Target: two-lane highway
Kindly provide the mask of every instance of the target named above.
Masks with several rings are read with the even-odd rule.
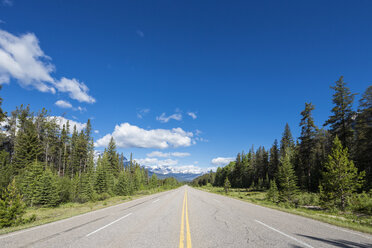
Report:
[[[205,192],[185,186],[178,189],[149,196],[139,199],[64,220],[0,236],[0,247],[135,247],[165,247],[183,247],[187,248],[196,247],[314,247],[372,247],[372,235],[347,230],[302,217],[258,206],[226,197]]]

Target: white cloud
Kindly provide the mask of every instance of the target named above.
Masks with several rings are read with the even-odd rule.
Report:
[[[163,160],[159,160],[156,158],[145,158],[143,159],[136,159],[134,160],[140,164],[140,165],[147,166],[173,166],[178,164],[178,160],[168,159]]]
[[[96,100],[88,94],[89,89],[88,88],[83,82],[79,82],[79,81],[73,78],[74,79],[68,79],[62,76],[61,80],[55,82],[55,85],[57,89],[61,92],[65,92],[69,93],[70,98],[77,100],[80,102],[95,103]]]
[[[81,112],[84,112],[88,110],[84,107],[79,106],[75,109]]]
[[[150,112],[150,109],[142,109],[137,113],[137,117],[140,119],[141,119],[147,114]]]
[[[188,112],[187,114],[193,119],[195,120],[197,117],[196,113],[192,112]]]
[[[139,30],[136,31],[136,32],[138,36],[140,36],[142,38],[145,36],[143,31]]]
[[[13,1],[11,0],[2,0],[2,4],[6,6],[12,6],[13,5]]]
[[[99,134],[99,130],[94,130],[95,135],[96,134]]]
[[[61,116],[53,116],[49,118],[55,118],[59,124],[62,129],[63,124],[64,125],[66,125],[67,121],[69,121],[70,128],[70,132],[74,131],[73,130],[73,128],[75,125],[78,132],[86,128],[86,123],[82,123],[72,120],[67,119]]]
[[[145,155],[149,156],[147,157],[169,157],[170,155],[170,153],[165,153],[158,151],[154,151]]]
[[[147,157],[164,157],[162,158],[169,157],[186,157],[192,155],[189,153],[176,152],[170,153],[165,153],[158,151],[154,151],[145,155],[147,155]]]
[[[192,155],[189,153],[183,152],[185,153],[181,152],[174,152],[170,154],[172,155],[170,156],[179,157],[186,157]]]
[[[187,132],[180,128],[166,129],[156,129],[146,130],[128,123],[124,123],[115,126],[115,130],[112,134],[108,134],[98,140],[95,144],[96,147],[106,147],[112,137],[114,138],[118,147],[125,148],[133,147],[144,148],[158,148],[162,149],[172,147],[186,147],[191,145],[192,141],[191,137],[193,136],[193,132]]]
[[[217,165],[226,165],[230,163],[230,162],[235,160],[235,158],[231,157],[218,157],[211,160],[212,164]]]
[[[75,79],[68,79],[64,77],[59,80],[54,79],[51,74],[55,69],[54,65],[50,62],[51,58],[46,55],[39,46],[39,41],[33,32],[17,36],[0,29],[0,84],[9,83],[11,78],[15,78],[22,87],[32,87],[42,92],[56,93],[56,88],[61,92],[67,92],[71,98],[81,102],[94,103],[95,99],[88,94],[89,89],[85,84]]]
[[[156,117],[156,120],[161,121],[159,122],[165,123],[169,122],[169,120],[173,119],[178,121],[182,120],[182,115],[180,113],[176,113],[167,117],[165,113],[162,113],[160,116]]]
[[[39,91],[55,93],[55,89],[52,85],[54,80],[49,74],[54,70],[54,66],[49,62],[50,58],[44,54],[44,52],[40,49],[38,40],[34,34],[26,34],[18,37],[0,29],[0,71],[1,79],[0,83],[10,83],[10,77],[17,79],[20,84],[24,87],[32,86],[39,90]]]
[[[62,100],[59,100],[55,102],[55,105],[62,108],[72,108],[72,106],[70,102]]]

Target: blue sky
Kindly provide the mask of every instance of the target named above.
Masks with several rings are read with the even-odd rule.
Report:
[[[329,88],[342,74],[353,93],[362,93],[372,82],[372,1],[162,1],[42,1],[0,0],[0,78],[3,88],[0,94],[4,99],[3,108],[8,112],[21,104],[30,104],[35,111],[44,107],[52,111],[52,115],[59,116],[82,123],[92,117],[97,145],[105,145],[111,134],[118,139],[119,150],[127,156],[131,151],[141,163],[168,165],[179,168],[204,169],[217,166],[223,159],[212,161],[213,159],[235,157],[237,152],[250,149],[251,145],[270,147],[274,139],[280,139],[285,123],[288,122],[295,137],[299,135],[300,113],[306,101],[312,101],[316,108],[314,114],[316,124],[321,126],[330,114],[332,90]]]

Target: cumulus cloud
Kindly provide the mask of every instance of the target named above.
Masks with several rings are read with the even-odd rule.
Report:
[[[158,151],[154,151],[145,155],[147,155],[147,157],[165,157],[163,158],[168,157],[186,157],[192,155],[189,153],[176,152],[170,153],[165,153]]]
[[[89,89],[88,88],[83,82],[79,82],[79,81],[73,78],[74,79],[68,79],[62,76],[61,80],[55,82],[56,87],[60,92],[64,92],[68,93],[70,98],[74,99],[80,102],[95,103],[96,100],[91,96],[88,93]]]
[[[70,102],[62,100],[59,100],[55,102],[55,105],[62,108],[72,108],[72,104]]]
[[[193,119],[195,120],[197,117],[196,113],[192,112],[188,112],[187,114]]]
[[[95,135],[96,134],[99,134],[99,130],[94,130]]]
[[[77,131],[79,132],[86,128],[86,123],[82,123],[72,120],[66,119],[65,117],[59,116],[53,116],[49,118],[55,118],[57,122],[60,126],[61,128],[64,127],[62,126],[67,124],[67,120],[69,123],[70,127],[70,131],[72,131],[74,126],[76,126]]]
[[[235,160],[235,158],[231,157],[218,157],[211,160],[212,164],[217,165],[226,165],[230,163],[230,162]]]
[[[39,41],[34,33],[29,33],[18,36],[14,35],[3,30],[0,30],[0,84],[9,83],[11,78],[15,78],[22,87],[31,87],[43,92],[56,93],[56,88],[58,91],[68,93],[71,98],[81,102],[94,103],[95,99],[88,94],[89,89],[85,84],[75,79],[68,79],[64,77],[59,80],[54,79],[51,74],[55,69],[54,65],[50,62],[51,58],[46,55],[39,46]]]
[[[15,78],[23,87],[32,86],[39,90],[39,91],[55,93],[55,90],[52,85],[54,80],[49,74],[54,70],[54,66],[49,62],[50,58],[44,54],[44,52],[40,49],[38,40],[34,34],[26,34],[18,37],[0,29],[0,73],[1,79],[0,83],[9,83],[11,77]]]
[[[167,123],[168,122],[172,119],[179,121],[182,120],[182,114],[178,113],[173,114],[169,116],[166,116],[165,112],[164,114],[163,112],[160,116],[156,117],[156,121],[157,120],[163,123]]]
[[[127,123],[123,123],[115,126],[115,130],[112,134],[108,134],[98,140],[95,144],[96,147],[106,147],[112,137],[114,138],[118,147],[125,148],[133,147],[144,148],[154,148],[163,149],[171,147],[186,147],[192,145],[193,132],[187,132],[180,128],[166,129],[155,129],[147,130],[131,124]]]

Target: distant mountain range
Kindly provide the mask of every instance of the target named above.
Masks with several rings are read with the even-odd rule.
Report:
[[[156,174],[159,179],[163,179],[167,178],[172,177],[176,178],[178,181],[183,182],[191,181],[204,173],[199,170],[201,169],[196,169],[193,167],[189,167],[177,168],[169,166],[143,166],[148,170],[150,178],[153,174]],[[95,151],[95,162],[97,162],[98,157],[103,155],[103,151]],[[124,166],[129,166],[130,162],[125,156],[124,159]]]
[[[187,182],[191,181],[197,177],[203,174],[203,173],[196,174],[190,173],[172,173],[164,174],[156,173],[152,171],[151,172],[151,168],[148,168],[150,178],[153,174],[156,174],[158,178],[159,179],[163,179],[171,177],[173,177],[179,181],[182,182]]]

